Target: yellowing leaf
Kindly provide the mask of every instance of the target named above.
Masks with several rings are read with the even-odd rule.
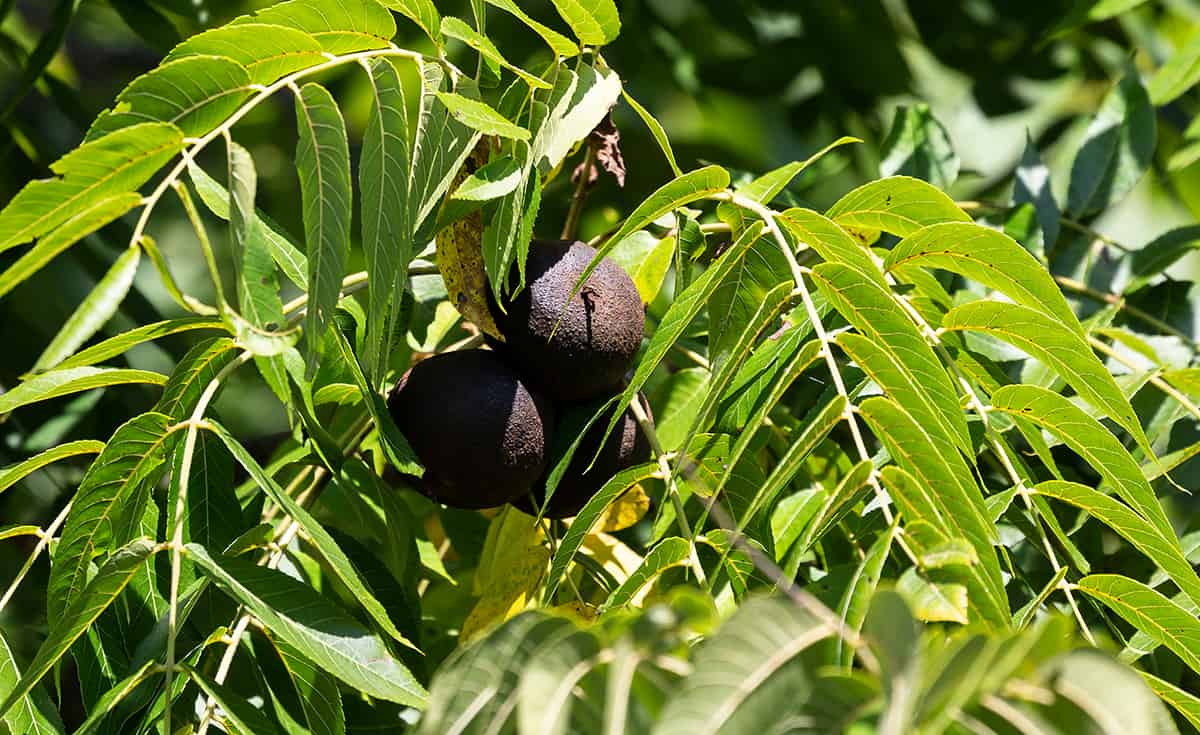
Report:
[[[481,212],[476,211],[466,217],[455,221],[436,235],[437,264],[446,286],[450,302],[462,315],[491,337],[504,340],[488,307],[488,284],[482,251],[483,225]],[[480,142],[459,170],[451,187],[454,191],[476,170],[487,162],[488,149],[486,142]]]
[[[650,499],[640,484],[635,484],[618,499],[605,510],[598,520],[596,527],[597,532],[614,532],[631,527],[644,517],[650,508]]]
[[[512,554],[504,554],[504,560],[513,562],[498,568],[493,567],[493,572],[484,582],[486,591],[464,622],[459,637],[460,643],[469,641],[493,626],[510,618],[525,608],[540,582],[550,558],[549,549],[539,545],[523,549],[521,554],[515,558]]]

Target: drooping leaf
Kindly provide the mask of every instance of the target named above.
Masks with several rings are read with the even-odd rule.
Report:
[[[135,246],[127,249],[121,254],[93,289],[62,326],[52,341],[45,349],[32,368],[32,372],[40,372],[56,367],[93,336],[116,312],[130,290],[140,261],[141,249]]]
[[[484,0],[490,5],[501,9],[513,15],[540,36],[558,57],[569,58],[580,54],[578,45],[565,36],[535,20],[522,10],[514,0]]]
[[[1138,511],[1141,516],[1168,538],[1174,538],[1174,530],[1138,464],[1112,433],[1082,409],[1058,393],[1033,385],[1010,385],[1000,389],[992,395],[992,409],[1021,417],[1050,432],[1083,458],[1097,471],[1125,502]]]
[[[118,95],[114,108],[99,115],[87,133],[87,141],[94,141],[112,132],[142,123],[168,123],[177,127],[187,136],[198,137],[211,132],[252,95],[251,80],[247,69],[231,59],[220,56],[188,56],[163,64],[132,82]]]
[[[665,130],[660,122],[624,89],[621,94],[625,100],[635,111],[649,130],[661,149],[672,171],[676,177],[682,177],[683,173],[677,162],[673,149]]]
[[[146,662],[112,687],[100,697],[92,708],[88,718],[74,731],[74,735],[89,735],[102,726],[106,718],[128,697],[149,678],[157,673],[155,669],[157,662],[151,660]]]
[[[1142,177],[1151,162],[1156,143],[1156,121],[1154,109],[1136,71],[1131,70],[1108,94],[1089,126],[1072,166],[1067,207],[1072,214],[1080,217],[1104,209],[1122,199]]]
[[[270,679],[267,683],[275,697],[275,713],[282,723],[285,717],[292,721],[284,723],[285,728],[297,729],[306,727],[307,735],[346,735],[345,715],[341,694],[336,680],[326,672],[318,668],[295,649],[277,637],[266,637],[270,645],[276,652],[286,672],[287,682]],[[293,699],[280,699],[280,690],[288,685]],[[302,714],[298,715],[292,708],[297,700]]]
[[[386,47],[396,32],[395,20],[391,13],[374,0],[288,0],[236,19],[233,24],[261,24],[282,25],[306,32],[318,41],[324,51],[333,54],[345,54],[356,51]]]
[[[880,168],[880,174],[884,177],[904,175],[922,179],[945,191],[954,183],[959,174],[960,160],[944,127],[934,116],[926,104],[920,103],[910,106],[897,107],[890,131],[882,144]]]
[[[143,538],[131,542],[114,553],[103,564],[85,588],[81,588],[70,604],[61,608],[61,616],[54,617],[58,622],[52,628],[25,672],[0,704],[0,718],[9,713],[16,704],[23,701],[37,683],[56,664],[72,645],[113,602],[146,561],[157,549],[153,541]]]
[[[291,282],[302,290],[308,286],[308,263],[305,255],[273,220],[261,210],[257,210],[255,214],[258,226],[249,233],[254,237],[262,237],[276,263]],[[188,173],[200,198],[213,214],[227,222],[230,218],[229,208],[230,194],[224,186],[198,166],[193,163],[188,166]]]
[[[323,63],[326,59],[322,53],[322,46],[312,35],[292,27],[262,23],[240,23],[212,29],[191,37],[174,48],[164,61],[168,62],[190,56],[218,56],[231,59],[247,69],[251,83],[267,85],[291,73]]]
[[[66,458],[88,454],[97,454],[103,450],[105,443],[92,440],[80,440],[65,443],[51,448],[25,460],[4,468],[0,470],[0,493],[9,488],[29,475],[53,463]]]
[[[426,693],[409,671],[389,653],[381,640],[316,591],[284,574],[236,557],[211,556],[203,547],[190,543],[186,548],[188,556],[222,589],[247,607],[263,624],[270,635],[277,636],[313,662],[345,683],[373,697],[417,707],[425,705]]]
[[[480,136],[479,132],[458,121],[438,98],[445,76],[441,67],[433,64],[424,64],[420,66],[422,73],[422,90],[412,148],[412,172],[409,182],[409,202],[412,210],[411,227],[420,229],[449,189],[464,162],[474,149]]]
[[[548,89],[552,86],[543,80],[510,63],[502,54],[493,42],[461,20],[450,15],[441,19],[441,33],[450,38],[458,40],[480,53],[482,57],[497,68],[502,67],[508,69],[514,73],[533,89]]]
[[[408,284],[407,269],[413,249],[409,187],[409,128],[404,91],[395,67],[385,59],[372,61],[369,69],[372,94],[371,111],[363,141],[359,170],[359,186],[362,203],[362,239],[370,286],[368,307],[366,361],[372,382],[378,383],[384,371],[390,351],[393,327],[398,317],[403,294]]]
[[[296,154],[296,166],[300,176],[309,269],[308,295],[309,299],[305,321],[308,374],[313,374],[320,359],[326,335],[339,299],[350,238],[352,197],[349,148],[345,126],[341,113],[329,92],[314,82],[301,88],[296,107],[299,138]]]
[[[440,50],[444,42],[441,34],[441,17],[432,0],[380,0],[383,5],[397,11],[417,24],[421,29]]]
[[[1139,582],[1117,574],[1094,574],[1079,580],[1078,587],[1081,591],[1099,601],[1133,626],[1172,651],[1193,671],[1200,671],[1200,621],[1193,615],[1159,593]]]
[[[621,76],[606,66],[582,65],[575,70],[560,70],[554,93],[548,102],[551,114],[535,144],[535,163],[543,174],[558,168],[578,143],[586,139],[603,120],[619,99],[622,89]]]
[[[710,298],[708,308],[710,328],[708,344],[708,357],[714,368],[726,359],[734,346],[740,339],[768,293],[781,284],[791,281],[791,276],[785,256],[776,242],[759,227],[760,236],[752,243],[746,253],[717,287]]]
[[[956,307],[944,316],[941,327],[948,331],[970,330],[990,334],[1036,358],[1057,373],[1088,402],[1108,415],[1143,444],[1147,442],[1137,416],[1111,375],[1079,334],[1061,328],[1058,321],[1030,308],[1016,304],[989,300],[979,300]]]
[[[667,703],[652,732],[656,735],[713,735],[717,733],[769,731],[774,724],[800,713],[813,690],[810,674],[799,657],[814,644],[831,635],[832,631],[802,608],[783,598],[757,598],[748,601],[710,638],[696,651],[693,672],[685,679]]]
[[[887,271],[906,265],[917,265],[952,271],[999,291],[1017,303],[1039,310],[1070,328],[1080,336],[1084,336],[1083,328],[1050,275],[1038,261],[1016,242],[1003,233],[979,225],[962,223],[947,223],[927,227],[905,238],[888,253],[884,266]]]
[[[50,166],[58,178],[33,181],[26,185],[0,213],[0,252],[47,234],[87,210],[100,206],[101,200],[136,190],[183,148],[183,133],[174,124],[146,123],[86,143]]]
[[[39,374],[23,382],[0,396],[0,414],[8,413],[22,406],[75,393],[113,385],[136,384],[163,385],[168,379],[160,373],[140,370],[109,368],[79,367],[51,371]]]

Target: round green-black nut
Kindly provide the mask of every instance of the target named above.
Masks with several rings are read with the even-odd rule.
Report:
[[[526,287],[506,303],[504,310],[493,309],[506,342],[499,348],[522,375],[543,388],[554,401],[576,402],[613,392],[622,381],[642,342],[646,313],[635,283],[619,265],[605,257],[572,298],[571,292],[597,251],[583,242],[557,241],[536,241],[531,245],[526,265]]]
[[[473,509],[497,507],[528,493],[543,472],[554,427],[554,410],[552,404],[524,381],[496,352],[479,349],[444,353],[419,362],[400,379],[387,400],[390,413],[426,469],[419,488],[433,500],[456,508]]]

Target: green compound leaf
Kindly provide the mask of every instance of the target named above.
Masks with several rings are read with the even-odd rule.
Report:
[[[957,206],[949,196],[929,183],[906,176],[894,176],[865,184],[844,196],[828,210],[827,216],[842,226],[868,232],[884,231],[903,237],[910,235],[925,226],[945,222],[971,222],[970,217]]]

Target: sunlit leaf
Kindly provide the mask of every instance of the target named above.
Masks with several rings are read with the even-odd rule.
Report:
[[[276,4],[235,20],[233,24],[270,24],[287,26],[308,33],[318,41],[325,52],[339,54],[386,47],[396,32],[395,20],[391,13],[374,0],[291,0]]]
[[[253,84],[269,84],[286,75],[324,62],[321,44],[312,36],[300,30],[282,25],[272,25],[264,23],[245,23],[212,29],[191,37],[173,49],[164,61],[168,62],[188,56],[217,56],[229,58],[245,67]]]
[[[249,609],[263,624],[270,635],[279,637],[313,662],[345,683],[371,696],[411,706],[424,706],[426,692],[403,664],[390,654],[381,640],[318,592],[284,574],[236,557],[213,556],[201,546],[190,544],[186,548],[188,556],[222,589]]]
[[[8,413],[22,406],[83,391],[114,385],[137,384],[162,385],[168,380],[163,374],[141,370],[87,367],[78,367],[51,371],[39,374],[23,382],[0,396],[0,414]]]
[[[101,206],[100,202],[112,196],[132,192],[142,185],[183,147],[183,133],[174,124],[149,123],[129,128],[84,144],[50,166],[58,178],[31,181],[0,212],[0,252],[42,236],[90,209]]]
[[[619,35],[621,28],[620,18],[613,0],[552,0],[555,7],[581,42],[588,45],[601,46],[611,42]]]

